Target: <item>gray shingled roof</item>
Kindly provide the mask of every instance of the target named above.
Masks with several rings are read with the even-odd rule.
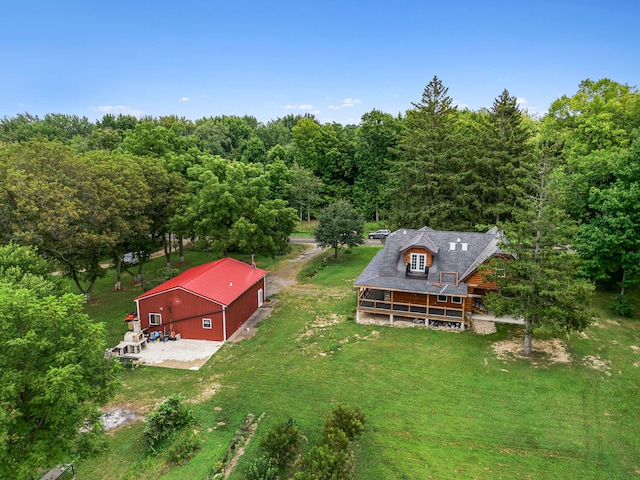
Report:
[[[403,291],[417,293],[439,293],[451,295],[462,295],[467,293],[467,285],[463,282],[481,264],[493,255],[501,252],[498,244],[501,238],[500,233],[494,228],[485,233],[437,231],[424,227],[418,230],[406,229],[397,230],[387,237],[384,248],[371,261],[355,281],[354,286]],[[405,276],[406,269],[403,252],[415,246],[426,248],[434,253],[433,263],[429,269],[428,277]],[[455,275],[444,275],[440,283],[440,272],[454,272],[458,274],[459,283],[455,286]],[[462,250],[462,244],[466,244],[467,250]],[[455,250],[450,249],[451,244],[455,244]]]

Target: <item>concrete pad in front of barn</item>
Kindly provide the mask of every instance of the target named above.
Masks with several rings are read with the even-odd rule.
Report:
[[[197,370],[205,364],[213,354],[215,354],[222,346],[224,342],[209,341],[201,340],[180,339],[175,341],[161,341],[147,342],[146,346],[142,349],[140,353],[135,354],[140,365],[180,369]]]

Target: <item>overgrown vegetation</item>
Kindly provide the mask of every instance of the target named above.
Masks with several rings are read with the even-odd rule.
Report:
[[[147,418],[144,431],[144,438],[148,449],[154,452],[156,452],[166,445],[167,441],[174,439],[177,434],[181,431],[195,423],[195,418],[192,411],[182,404],[183,397],[179,395],[171,395],[166,401],[161,404],[157,411],[151,413]],[[194,446],[194,442],[187,438],[181,437],[180,444],[176,449],[184,451]],[[181,456],[181,454],[174,451],[174,456]]]

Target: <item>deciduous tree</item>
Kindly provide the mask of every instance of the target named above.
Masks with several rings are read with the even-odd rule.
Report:
[[[117,385],[115,363],[104,359],[104,326],[91,321],[83,311],[84,304],[82,296],[65,293],[58,283],[51,281],[48,275],[51,267],[31,249],[10,245],[0,248],[0,331],[0,403],[0,478],[33,479],[40,469],[49,467],[69,458],[84,424],[113,394]]]
[[[314,232],[314,236],[317,243],[322,247],[326,247],[331,246],[334,250],[334,258],[338,259],[338,249],[340,245],[345,245],[349,247],[353,247],[364,243],[363,235],[364,227],[364,220],[361,214],[354,209],[349,203],[343,200],[338,200],[327,208],[327,209],[319,218],[319,222]]]

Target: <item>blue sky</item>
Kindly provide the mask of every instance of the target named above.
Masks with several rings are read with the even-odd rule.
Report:
[[[636,86],[640,77],[640,0],[418,1],[245,1],[165,0],[59,1],[24,0],[0,6],[0,117],[26,112],[41,116],[47,113],[74,114],[96,120],[106,113],[162,116],[172,114],[192,119],[220,115],[253,115],[263,123],[291,113],[314,113],[321,122],[358,123],[362,114],[375,108],[391,114],[403,113],[419,100],[426,85],[436,74],[449,89],[449,94],[460,106],[475,109],[489,107],[504,88],[521,100],[521,105],[533,113],[543,113],[561,94],[574,95],[581,80],[606,78]]]

